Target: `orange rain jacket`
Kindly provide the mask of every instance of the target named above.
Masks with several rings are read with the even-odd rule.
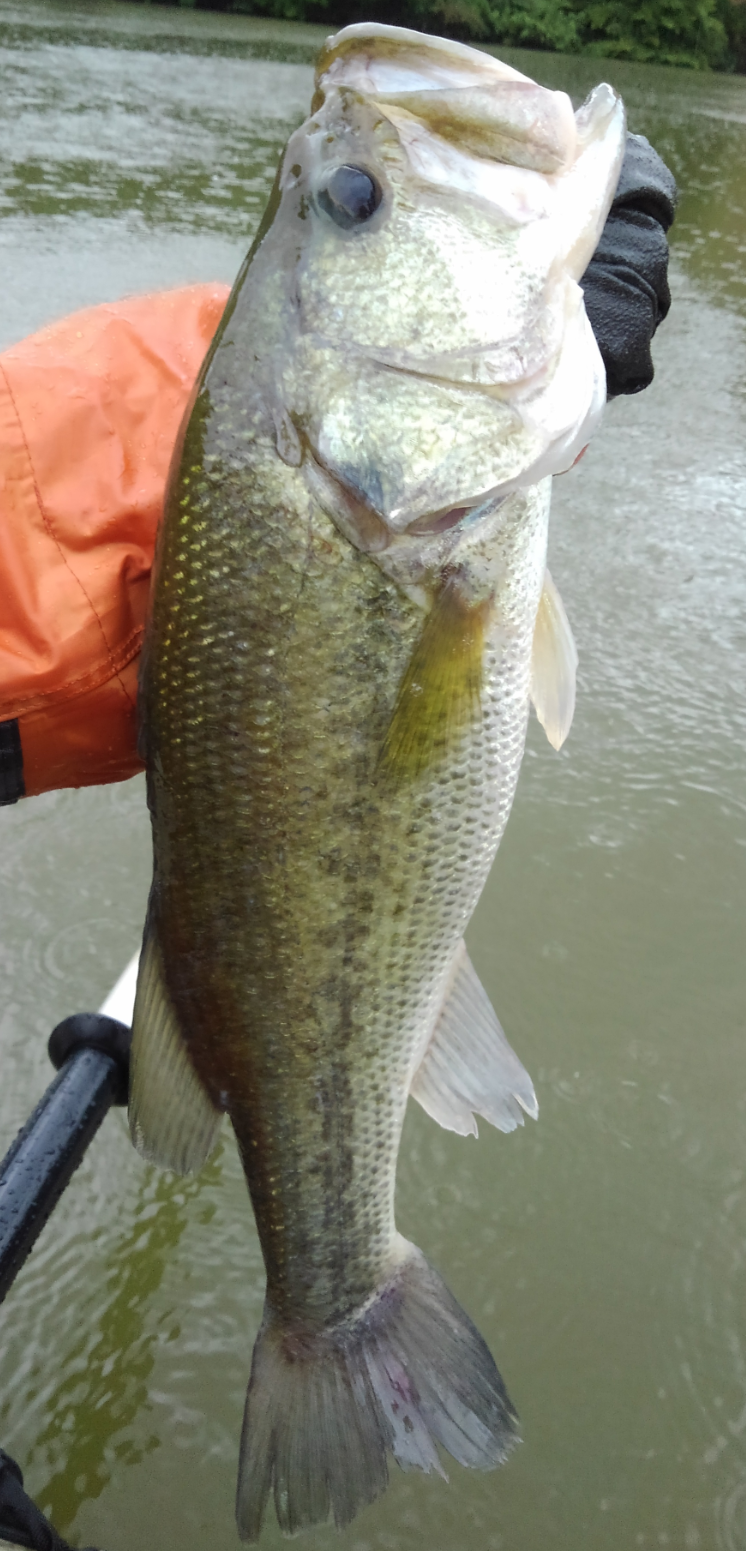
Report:
[[[173,445],[191,390],[230,293],[228,286],[208,283],[88,309],[58,322],[0,354],[0,803],[59,787],[75,787],[125,779],[143,767],[137,752],[136,687],[155,537]]]

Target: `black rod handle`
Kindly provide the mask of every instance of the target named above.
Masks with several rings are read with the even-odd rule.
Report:
[[[126,1103],[130,1030],[116,1020],[97,1014],[83,1014],[67,1019],[54,1030],[49,1043],[51,1060],[61,1068],[0,1165],[0,1303],[4,1298],[112,1103]]]

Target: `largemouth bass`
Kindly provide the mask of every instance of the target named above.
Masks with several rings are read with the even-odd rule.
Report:
[[[566,95],[544,90],[500,62],[464,46],[384,26],[356,25],[329,40],[319,60],[311,116],[289,140],[265,217],[202,372],[174,465],[160,539],[142,690],[155,868],[134,1013],[131,1133],[145,1156],[179,1171],[201,1167],[227,1111],[239,1144],[267,1270],[266,1308],[253,1359],[239,1460],[238,1532],[256,1540],[270,1491],[284,1531],[332,1518],[341,1526],[385,1488],[389,1453],[403,1466],[442,1471],[438,1445],[464,1464],[486,1468],[504,1460],[516,1436],[516,1416],[486,1344],[421,1253],[397,1233],[394,1217],[395,1162],[409,1093],[441,1124],[467,1134],[480,1114],[506,1132],[537,1111],[532,1082],[509,1046],[462,943],[510,809],[522,756],[530,695],[555,745],[565,736],[574,705],[574,648],[561,603],[544,571],[551,474],[569,467],[592,433],[604,400],[604,374],[577,283],[594,248],[615,188],[624,143],[624,113],[611,88],[600,86],[576,115]]]

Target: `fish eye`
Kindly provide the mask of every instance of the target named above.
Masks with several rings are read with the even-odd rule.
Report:
[[[341,229],[348,230],[369,220],[378,208],[382,198],[381,186],[370,172],[362,168],[349,165],[340,165],[335,168],[324,187],[319,191],[318,200],[322,208]]]

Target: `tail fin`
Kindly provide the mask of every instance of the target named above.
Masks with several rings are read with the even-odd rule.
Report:
[[[242,1434],[237,1501],[237,1527],[243,1540],[257,1541],[271,1488],[280,1528],[288,1534],[332,1518],[340,1529],[386,1489],[388,1450],[403,1468],[444,1473],[437,1452],[438,1443],[462,1464],[487,1470],[504,1460],[517,1439],[517,1418],[485,1341],[417,1248],[406,1244],[406,1258],[368,1306],[355,1317],[325,1331],[301,1331],[281,1324],[267,1310],[255,1347]]]

